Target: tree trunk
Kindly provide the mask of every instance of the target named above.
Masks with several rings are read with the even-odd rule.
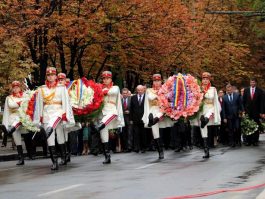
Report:
[[[66,65],[65,60],[66,62],[65,58],[64,49],[63,42],[61,36],[57,36],[55,39],[56,43],[57,43],[57,47],[59,51],[60,60],[61,70],[63,73],[67,74]]]
[[[110,55],[107,55],[104,60],[100,67],[96,76],[95,81],[97,82],[99,77],[100,77],[101,72],[103,69],[106,63],[110,57]]]
[[[84,77],[84,73],[82,65],[82,59],[84,52],[84,50],[86,49],[82,48],[79,50],[79,54],[77,60],[78,71],[79,75],[81,78]]]

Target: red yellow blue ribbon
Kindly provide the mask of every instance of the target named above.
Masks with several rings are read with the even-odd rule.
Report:
[[[185,108],[187,105],[187,90],[185,80],[182,74],[179,73],[175,78],[174,89],[174,107],[181,107]],[[184,103],[180,104],[181,100],[183,102]],[[182,100],[180,99],[184,99]]]

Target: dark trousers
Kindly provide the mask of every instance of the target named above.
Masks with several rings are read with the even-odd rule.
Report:
[[[7,144],[7,135],[5,134],[3,135],[2,146],[6,146]]]
[[[35,156],[36,152],[36,145],[35,147],[32,141],[32,138],[34,134],[33,132],[29,132],[29,133],[23,135],[26,149],[28,157],[31,158],[33,158]]]
[[[193,126],[192,129],[193,144],[198,147],[201,148],[203,147],[203,139],[201,135],[200,127],[196,126]]]
[[[241,142],[241,137],[239,129],[239,118],[234,118],[232,119],[228,119],[227,122],[228,131],[229,139],[229,144],[232,145],[236,144],[240,142]]]
[[[101,145],[100,134],[98,133],[93,134],[95,133],[91,134],[91,147],[90,149],[92,154],[94,155],[98,155],[101,151],[102,146]]]
[[[79,129],[81,130],[71,132],[70,134],[69,132],[68,138],[70,142],[71,149],[71,153],[74,155],[81,155],[83,150],[83,129]]]
[[[27,138],[26,137],[25,144],[27,149],[27,144],[26,142],[28,142],[27,140],[30,138],[30,140],[29,140],[31,143],[33,147],[33,152],[35,152],[37,146],[41,146],[43,149],[43,155],[46,156],[48,155],[48,147],[47,143],[46,134],[43,128],[41,128],[41,131],[36,133],[37,134],[34,133],[31,137]],[[32,136],[33,136],[35,137],[33,138]],[[35,136],[33,135],[35,134]]]
[[[162,146],[164,146],[165,149],[168,149],[170,145],[170,141],[171,137],[170,139],[171,133],[171,127],[167,128],[164,128],[160,129],[160,135],[161,139],[160,139],[162,143],[161,142]]]
[[[143,123],[138,123],[140,124],[133,124],[133,147],[135,151],[144,150],[146,150],[146,134],[145,130],[144,125]]]
[[[211,148],[215,147],[214,146],[214,138],[217,134],[217,126],[210,126],[206,127],[208,128],[208,139],[207,137],[208,142],[208,146]]]
[[[132,130],[132,126],[131,124],[127,124],[126,126],[122,128],[122,132],[120,136],[121,136],[121,146],[122,150],[132,150],[133,140]]]
[[[228,144],[229,140],[228,135],[228,131],[226,131],[226,124],[222,121],[221,120],[221,124],[218,128],[218,134],[219,140],[218,140],[221,144],[226,145]]]
[[[180,120],[181,121],[179,121],[175,123],[176,135],[177,135],[176,144],[177,148],[181,148],[189,146],[192,146],[191,135],[191,128],[189,124],[190,123],[185,122]]]
[[[153,137],[152,128],[145,128],[145,145],[147,149],[148,147],[148,150],[155,150],[155,145]],[[161,132],[161,129],[159,129],[159,132]],[[160,140],[161,142],[161,139]]]

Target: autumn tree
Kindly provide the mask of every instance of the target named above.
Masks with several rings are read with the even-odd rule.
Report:
[[[3,97],[8,94],[8,92],[10,88],[10,83],[15,80],[20,80],[18,81],[24,82],[25,77],[27,77],[32,71],[36,66],[29,57],[29,54],[28,49],[20,39],[19,37],[14,37],[12,38],[5,38],[5,40],[0,41],[0,74],[1,78],[0,79],[0,97],[3,101]]]
[[[229,79],[238,84],[249,74],[248,61],[251,57],[249,43],[245,42],[241,34],[243,21],[240,17],[233,18],[226,16],[205,14],[207,9],[229,9],[233,6],[238,6],[237,2],[213,1],[149,0],[129,0],[125,1],[115,0],[104,1],[92,0],[74,0],[70,1],[64,0],[42,1],[38,0],[27,0],[23,1],[1,1],[0,6],[0,35],[10,37],[17,35],[30,52],[29,58],[39,67],[35,69],[35,75],[40,84],[44,82],[45,70],[48,65],[56,67],[60,71],[64,72],[72,79],[84,76],[98,80],[100,72],[105,69],[112,69],[115,80],[123,80],[123,84],[131,89],[140,83],[148,83],[152,73],[161,72],[164,78],[177,71],[193,74],[199,76],[202,71],[206,70],[213,73],[215,77],[214,83],[220,87]]]

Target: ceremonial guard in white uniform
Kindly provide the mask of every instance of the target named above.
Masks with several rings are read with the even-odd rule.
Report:
[[[66,164],[65,145],[64,147],[65,142],[65,138],[63,128],[63,124],[75,124],[73,113],[68,94],[66,87],[62,84],[58,84],[56,73],[56,69],[53,67],[48,67],[46,71],[46,80],[45,85],[41,86],[38,90],[38,94],[36,102],[36,106],[34,114],[34,123],[41,123],[45,130],[51,158],[53,164],[51,168],[53,170],[58,170],[57,154],[55,148],[55,133],[57,138],[57,141],[63,154],[62,160],[61,164]]]
[[[105,158],[105,160],[102,164],[110,164],[111,160],[108,143],[109,139],[109,130],[112,129],[116,129],[125,126],[124,121],[121,99],[120,90],[118,86],[114,86],[112,80],[112,73],[109,71],[104,71],[101,76],[103,80],[104,105],[103,109],[102,110],[101,118],[102,118],[100,122],[95,128],[96,131],[101,133],[100,134],[101,140],[103,144],[103,150]]]
[[[3,120],[2,122],[4,130],[8,135],[12,135],[15,143],[17,147],[17,149],[19,160],[17,164],[18,165],[24,165],[24,160],[22,144],[21,134],[26,132],[26,130],[22,129],[21,123],[20,121],[19,108],[24,98],[23,91],[22,93],[21,85],[19,81],[13,81],[11,85],[12,85],[12,94],[6,97],[5,104],[3,116]]]
[[[211,74],[205,71],[202,75],[202,90],[204,94],[204,97],[202,102],[203,104],[203,108],[201,112],[199,114],[197,118],[191,121],[191,125],[197,126],[201,126],[200,127],[201,134],[204,142],[204,150],[205,154],[202,158],[209,158],[209,148],[207,142],[208,133],[208,129],[207,126],[220,125],[221,121],[220,113],[221,109],[220,103],[219,102],[216,88],[211,86],[211,81],[210,83],[211,75]]]
[[[146,91],[146,94],[144,106],[144,114],[142,119],[145,125],[145,127],[151,127],[152,131],[153,137],[155,141],[159,155],[159,159],[164,159],[164,154],[163,149],[160,143],[160,139],[159,128],[164,128],[173,126],[173,121],[167,117],[164,117],[164,114],[160,111],[158,97],[158,92],[162,85],[161,76],[160,74],[154,74],[152,80],[153,78],[153,83],[152,88],[148,88]]]

